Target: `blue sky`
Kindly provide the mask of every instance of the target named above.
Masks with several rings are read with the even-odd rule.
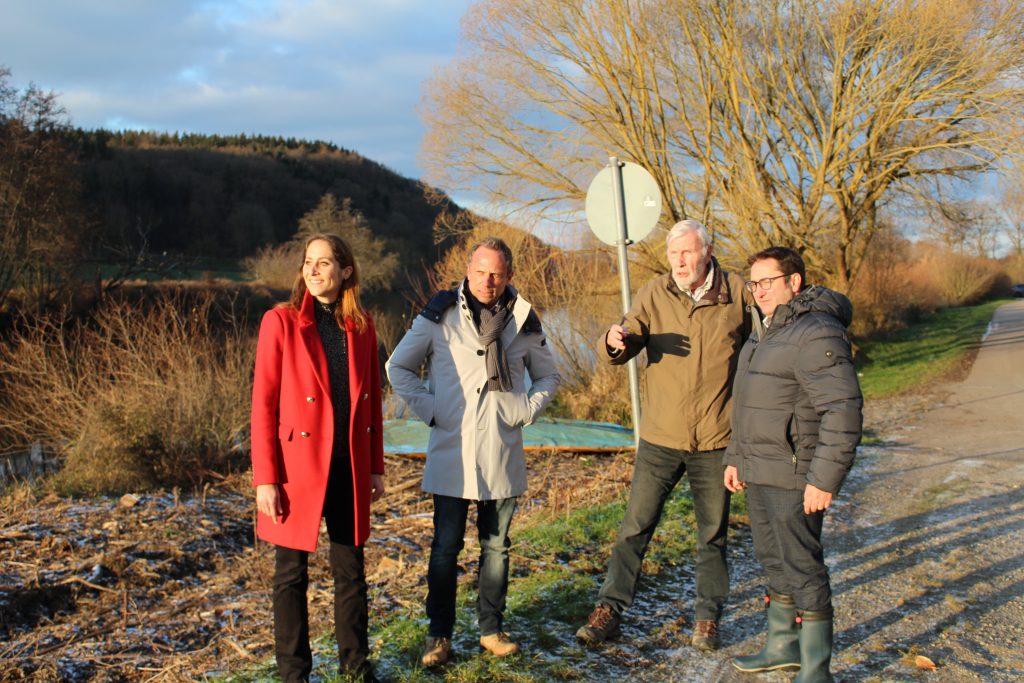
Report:
[[[0,64],[12,70],[13,85],[22,87],[30,82],[57,92],[74,125],[85,128],[136,129],[227,134],[254,133],[326,140],[364,155],[412,178],[422,175],[416,159],[423,130],[417,112],[423,81],[456,54],[460,21],[472,0],[34,0],[0,0]]]

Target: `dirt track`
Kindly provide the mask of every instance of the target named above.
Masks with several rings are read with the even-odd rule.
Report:
[[[933,406],[910,423],[886,433],[883,447],[868,450],[868,461],[851,492],[854,503],[839,514],[832,538],[838,605],[844,616],[839,633],[841,651],[837,669],[856,681],[874,673],[884,680],[924,678],[935,681],[1017,681],[1024,678],[1024,390],[1024,301],[999,308],[967,379],[940,387],[929,402]],[[940,666],[935,672],[915,674],[897,654],[901,652],[926,655]]]
[[[1024,301],[1000,307],[968,376],[962,381],[941,386],[924,395],[874,403],[867,408],[867,427],[881,434],[881,444],[863,447],[850,479],[826,526],[826,559],[831,569],[837,616],[836,653],[832,667],[838,681],[1024,681],[1024,410]],[[789,681],[790,674],[743,675],[733,671],[728,659],[760,648],[765,619],[756,605],[762,587],[755,570],[744,561],[751,551],[748,538],[741,537],[734,556],[732,608],[723,623],[726,648],[714,658],[700,658],[687,646],[670,653],[667,661],[635,676],[642,681]],[[938,667],[930,671],[915,666],[916,655],[928,656]]]

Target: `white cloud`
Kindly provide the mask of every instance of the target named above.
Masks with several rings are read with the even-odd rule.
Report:
[[[418,175],[416,160],[422,128],[416,114],[422,81],[454,54],[459,21],[471,0],[242,0],[203,2],[56,0],[35,3],[0,0],[0,63],[11,68],[16,86],[32,81],[57,91],[76,124],[85,127],[128,127],[230,134],[240,132],[325,139],[368,156],[409,175]]]

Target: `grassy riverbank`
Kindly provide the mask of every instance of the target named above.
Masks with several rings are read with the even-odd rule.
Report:
[[[882,398],[909,392],[954,373],[973,357],[996,308],[1006,303],[1006,299],[982,303],[976,306],[945,309],[921,322],[860,345],[859,352],[866,360],[861,368],[860,383],[866,399]]]

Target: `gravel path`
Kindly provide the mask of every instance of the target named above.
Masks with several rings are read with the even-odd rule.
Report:
[[[862,448],[851,477],[826,522],[826,559],[831,569],[836,611],[836,649],[832,667],[837,681],[1024,681],[1024,394],[1024,301],[999,307],[969,375],[962,381],[940,386],[923,395],[873,402],[867,407],[866,424],[882,441]],[[723,625],[724,648],[716,657],[700,657],[688,646],[647,657],[658,663],[635,674],[635,681],[740,681],[772,683],[792,680],[789,673],[739,674],[728,663],[734,655],[756,651],[763,642],[764,617],[757,600],[763,590],[748,534],[738,534],[732,551],[734,589]],[[920,669],[915,660],[920,654],[935,663],[935,670]],[[684,599],[679,609],[690,610]]]
[[[923,394],[868,404],[865,425],[882,440],[862,448],[847,486],[826,521],[826,558],[832,572],[838,628],[833,669],[837,681],[1024,681],[1024,428],[1024,301],[1001,307],[967,379]],[[271,631],[266,601],[271,554],[251,546],[247,482],[180,501],[176,492],[146,496],[141,504],[125,507],[115,499],[72,501],[8,498],[0,523],[0,680],[150,680],[197,680],[203,672],[239,670],[269,657]],[[644,580],[619,642],[591,650],[577,646],[573,634],[579,622],[533,624],[562,642],[543,657],[570,656],[579,678],[598,683],[738,682],[789,683],[792,674],[743,675],[731,668],[731,657],[760,649],[764,632],[763,584],[745,525],[733,533],[730,549],[733,590],[723,623],[724,650],[705,658],[686,644],[692,627],[693,569],[689,561]],[[430,503],[418,490],[419,464],[388,462],[393,483],[387,508],[376,512],[379,532],[370,548],[376,610],[421,599]],[[574,459],[554,456],[536,464],[530,495],[566,511],[581,503],[579,496],[611,498],[629,479],[629,460],[618,458],[602,469],[604,481],[577,489],[574,483],[582,471]],[[314,629],[322,631],[329,616],[325,561],[314,564]],[[914,665],[916,655],[929,657],[938,667],[930,672]]]

